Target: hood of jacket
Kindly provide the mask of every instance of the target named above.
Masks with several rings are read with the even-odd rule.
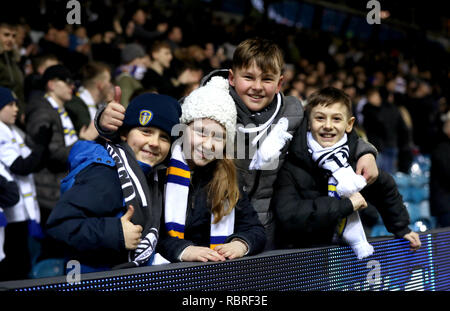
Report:
[[[69,189],[73,184],[75,180],[75,176],[85,168],[93,163],[97,163],[113,167],[115,166],[115,162],[104,147],[104,146],[93,141],[89,141],[79,140],[73,146],[69,154],[68,161],[69,169],[69,173],[61,182],[60,190],[62,194]]]

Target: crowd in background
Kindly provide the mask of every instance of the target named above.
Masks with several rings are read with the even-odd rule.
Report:
[[[188,95],[199,86],[203,76],[216,69],[229,68],[235,47],[244,39],[256,36],[266,37],[275,41],[285,53],[284,80],[282,90],[284,94],[296,96],[304,103],[309,95],[322,87],[331,86],[344,90],[352,99],[358,132],[378,149],[377,164],[391,173],[399,171],[407,173],[416,154],[433,154],[433,158],[445,158],[441,144],[449,139],[448,55],[438,48],[411,37],[404,41],[394,42],[358,41],[315,30],[300,29],[279,24],[264,18],[245,18],[241,21],[216,14],[205,4],[181,10],[176,4],[170,3],[165,7],[153,5],[140,5],[135,1],[107,2],[90,2],[88,6],[82,6],[82,24],[68,25],[65,16],[66,8],[50,1],[35,10],[40,13],[32,18],[24,11],[2,17],[0,24],[0,86],[11,89],[17,97],[19,109],[16,125],[28,134],[34,107],[48,91],[43,82],[50,80],[44,74],[47,68],[61,63],[68,72],[56,72],[54,76],[71,78],[70,88],[75,96],[65,100],[67,113],[77,115],[74,101],[86,89],[95,89],[95,104],[88,120],[72,120],[77,135],[86,139],[96,139],[95,129],[90,124],[99,105],[114,98],[113,84],[121,86],[122,92],[121,102],[125,107],[132,98],[145,92],[154,92],[170,95],[178,99]],[[448,160],[445,166],[440,171],[444,176],[448,169]],[[59,192],[57,184],[52,191]],[[443,179],[448,183],[450,175]],[[41,180],[36,178],[37,188]]]
[[[69,69],[79,83],[82,79],[80,68],[91,61],[99,61],[109,65],[114,83],[127,65],[145,68],[145,72],[138,70],[139,88],[171,94],[180,99],[197,86],[201,78],[215,68],[229,68],[233,50],[243,39],[258,35],[272,39],[285,51],[286,70],[283,89],[284,93],[297,96],[303,100],[316,89],[329,85],[344,89],[352,98],[359,125],[366,131],[377,148],[381,151],[386,148],[408,144],[419,152],[429,154],[436,143],[442,127],[441,115],[448,111],[448,71],[445,62],[445,53],[434,46],[410,37],[406,40],[395,42],[363,42],[352,39],[341,38],[328,33],[285,26],[270,20],[247,18],[239,22],[213,13],[207,6],[187,8],[181,13],[178,7],[139,6],[135,1],[113,4],[93,3],[87,8],[82,6],[82,24],[69,25],[59,13],[68,11],[49,1],[39,23],[18,17],[9,22],[16,25],[16,61],[22,73],[13,84],[7,74],[9,67],[2,68],[2,86],[12,86],[18,97],[27,103],[37,78],[48,64],[43,64],[43,59],[51,55]],[[376,91],[381,97],[381,101],[395,106],[399,110],[410,138],[404,138],[405,133],[399,133],[400,137],[382,137],[381,129],[374,133],[364,126],[364,107],[366,102],[376,106],[375,102],[366,99]],[[171,53],[158,53],[162,46],[169,47]],[[373,120],[366,120],[367,127],[372,127]],[[131,42],[139,45],[124,49]]]

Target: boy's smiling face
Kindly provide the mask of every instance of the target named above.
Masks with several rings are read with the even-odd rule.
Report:
[[[330,147],[334,145],[343,137],[344,133],[348,133],[352,130],[355,119],[354,117],[350,117],[350,114],[347,110],[346,106],[340,103],[335,103],[327,106],[320,104],[312,108],[309,116],[310,126],[310,130],[313,137],[323,148]]]
[[[127,134],[121,136],[122,140],[126,141],[135,154],[137,160],[150,165],[152,167],[164,161],[170,150],[171,143],[169,134],[159,128],[153,127],[134,127]]]
[[[242,68],[230,70],[229,75],[229,84],[235,88],[236,92],[245,104],[248,109],[255,112],[260,111],[271,103],[274,97],[280,90],[282,85],[283,77],[280,73],[264,72],[254,62],[247,68]]]

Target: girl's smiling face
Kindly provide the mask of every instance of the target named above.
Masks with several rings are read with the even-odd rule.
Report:
[[[223,157],[226,140],[226,133],[225,129],[221,124],[214,120],[206,118],[195,120],[188,125],[188,144],[189,148],[185,148],[184,152],[189,166],[204,166],[219,158]]]

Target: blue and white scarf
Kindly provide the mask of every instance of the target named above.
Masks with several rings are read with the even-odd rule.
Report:
[[[317,143],[309,131],[307,134],[307,143],[313,159],[319,167],[326,169],[332,173],[328,181],[328,196],[337,198],[348,197],[352,194],[358,192],[366,186],[366,182],[363,176],[356,174],[348,163],[349,151],[346,134],[333,146],[324,148]],[[373,254],[374,250],[372,246],[368,243],[358,211],[354,212],[339,222],[337,231],[337,235],[349,244],[359,259],[365,258]]]
[[[190,182],[191,178],[191,172],[185,160],[180,144],[175,143],[173,147],[172,154],[167,171],[167,181],[165,187],[165,221],[166,229],[169,235],[180,239],[184,239],[185,226]],[[235,212],[233,208],[230,213],[222,218],[219,222],[213,225],[214,216],[211,212],[210,247],[213,250],[217,245],[224,244],[226,240],[234,231]]]
[[[75,143],[78,139],[78,137],[73,125],[73,124],[64,107],[60,107],[57,103],[51,96],[47,95],[45,97],[54,109],[58,112],[63,128],[64,134],[65,146],[70,146]]]

